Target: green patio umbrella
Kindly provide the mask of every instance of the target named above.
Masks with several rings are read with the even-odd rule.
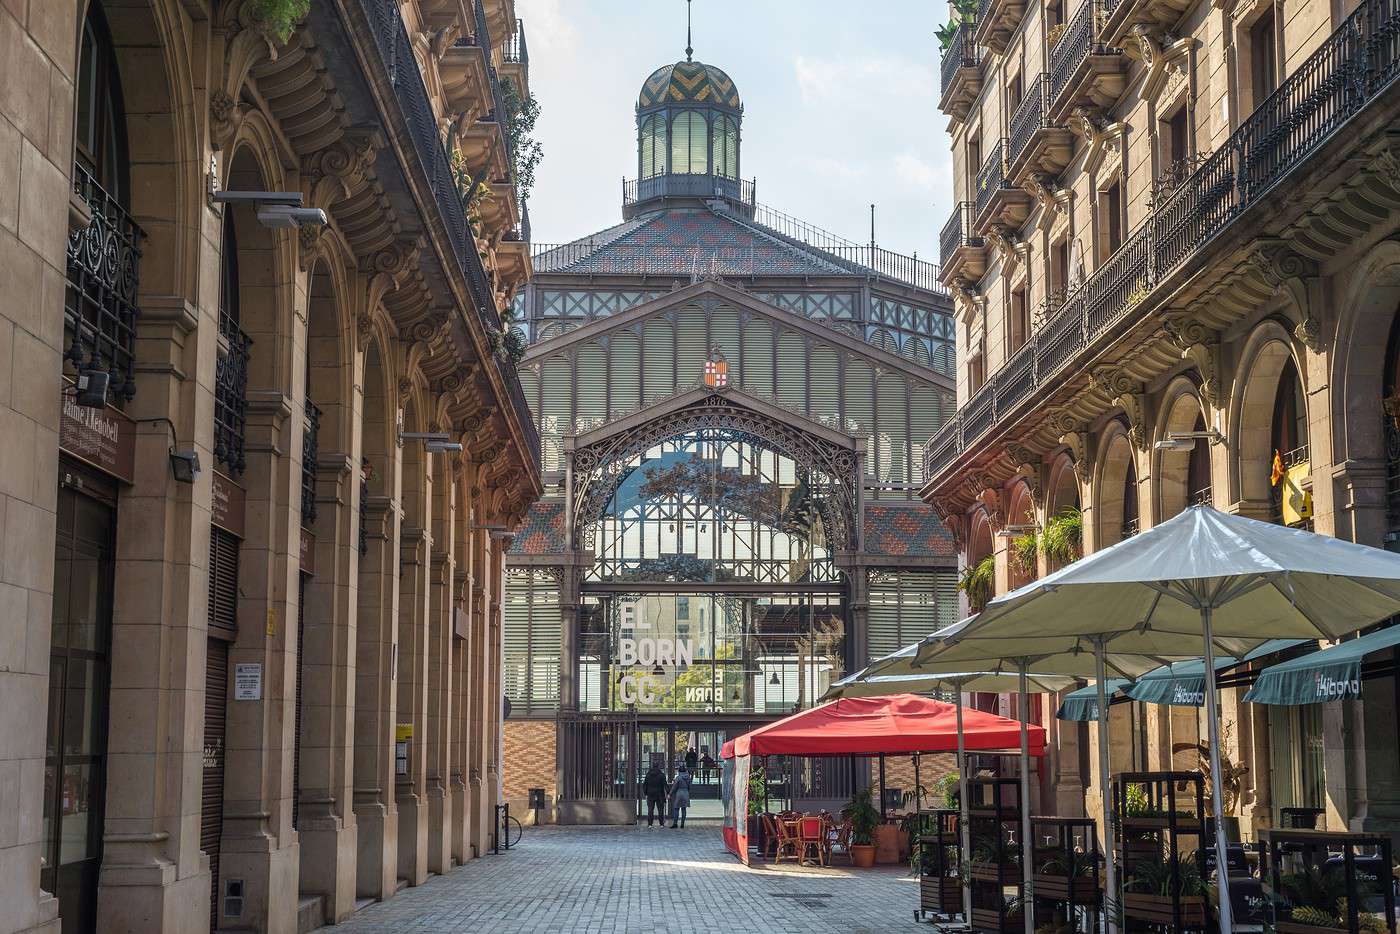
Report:
[[[995,600],[950,638],[918,651],[911,665],[933,657],[945,664],[977,658],[1037,656],[1042,652],[1093,651],[1101,666],[1095,681],[1106,681],[1104,661],[1109,643],[1119,653],[1179,654],[1184,644],[1202,644],[1217,854],[1226,854],[1219,742],[1220,725],[1215,685],[1216,653],[1239,657],[1274,638],[1337,639],[1400,612],[1400,555],[1322,535],[1263,522],[1198,506],[1131,538],[1100,551]],[[1218,900],[1221,930],[1233,929],[1228,873],[1220,874]],[[1106,700],[1100,696],[1101,771],[1106,771]],[[1108,881],[1112,892],[1117,874],[1110,859]],[[1056,671],[1060,668],[1038,660],[1037,669]]]
[[[1064,697],[1055,717],[1061,720],[1083,722],[1092,722],[1099,719],[1099,684],[1093,684],[1071,692]],[[1108,697],[1110,706],[1120,699],[1127,699],[1122,693],[1123,689],[1133,682],[1129,679],[1110,679],[1104,687],[1104,692]]]
[[[1131,699],[1148,703],[1176,706],[1203,706],[1206,683],[1204,659],[1197,658],[1188,661],[1176,662],[1145,674],[1124,688],[1124,693]],[[1265,642],[1239,660],[1228,655],[1215,658],[1215,670],[1217,675],[1241,664],[1304,644],[1311,640],[1289,639],[1278,639]]]
[[[1361,695],[1362,665],[1367,654],[1400,646],[1400,625],[1396,625],[1265,668],[1243,700],[1248,702],[1275,705],[1299,705],[1346,699],[1359,699]]]

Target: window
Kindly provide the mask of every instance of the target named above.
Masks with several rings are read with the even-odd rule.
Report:
[[[1167,145],[1168,164],[1173,166],[1184,163],[1188,156],[1188,114],[1185,102],[1166,121],[1168,138]]]
[[[967,143],[967,169],[965,174],[968,180],[969,189],[967,201],[975,201],[977,196],[976,185],[976,179],[982,164],[980,137],[980,131],[970,136]]]
[[[738,175],[738,134],[736,121],[727,116],[717,116],[712,123],[712,156],[715,175],[730,179],[736,179]]]
[[[1115,181],[1109,188],[1101,192],[1100,206],[1102,219],[1101,240],[1103,247],[1102,259],[1111,256],[1123,243],[1123,200],[1121,194],[1121,182]]]
[[[1053,244],[1050,255],[1049,284],[1051,293],[1056,294],[1062,299],[1067,289],[1069,277],[1069,247],[1068,238],[1058,240]]]
[[[1018,73],[1010,79],[1007,85],[1007,103],[1006,110],[1007,114],[1014,114],[1022,100],[1023,94],[1022,76]]]
[[[707,150],[708,140],[707,123],[701,113],[688,111],[678,114],[671,122],[671,172],[675,174],[708,174]]]
[[[112,43],[99,4],[94,2],[83,25],[77,85],[77,109],[75,131],[75,157],[106,191],[125,206],[127,195],[125,180],[126,152],[121,97]]]
[[[666,153],[665,124],[663,118],[653,114],[644,121],[640,134],[639,152],[640,158],[639,172],[642,179],[664,174],[666,170]]]
[[[1014,290],[1011,294],[1008,310],[1008,353],[1014,353],[1027,343],[1030,335],[1031,327],[1029,311],[1026,293],[1024,288]]]
[[[985,340],[980,337],[969,359],[969,392],[975,393],[986,383]]]
[[[1268,7],[1249,28],[1251,83],[1253,94],[1253,106],[1257,108],[1276,88],[1278,83],[1278,70],[1274,15],[1272,7]]]

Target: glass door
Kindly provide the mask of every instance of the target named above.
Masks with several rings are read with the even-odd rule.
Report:
[[[47,735],[41,886],[58,896],[64,933],[95,930],[97,884],[102,850],[107,708],[112,599],[114,510],[104,503],[64,488],[59,490]]]

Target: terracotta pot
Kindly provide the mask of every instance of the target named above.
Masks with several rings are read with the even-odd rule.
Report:
[[[870,868],[875,864],[876,850],[873,845],[865,845],[853,844],[850,848],[852,861],[853,865],[858,868]]]

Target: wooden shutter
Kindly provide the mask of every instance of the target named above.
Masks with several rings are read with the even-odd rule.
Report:
[[[211,527],[209,582],[208,622],[211,633],[219,633],[229,639],[235,638],[237,626],[237,608],[239,553],[240,539],[223,529]]]

